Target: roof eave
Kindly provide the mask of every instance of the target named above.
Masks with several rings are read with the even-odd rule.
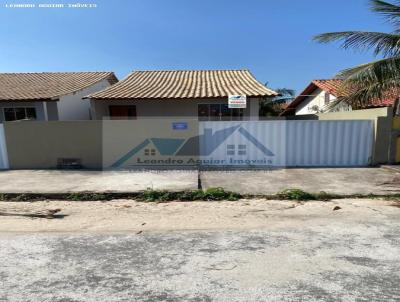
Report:
[[[88,95],[90,96],[85,96],[84,99],[88,99],[101,101],[114,100],[134,100],[138,101],[155,100],[192,100],[211,99],[226,99],[229,97],[227,96],[218,96],[196,97],[148,97],[142,98],[144,97],[98,97],[92,96]],[[247,95],[248,98],[265,98],[279,96],[277,95]]]
[[[57,97],[55,98],[33,98],[27,99],[23,98],[19,99],[0,99],[0,102],[46,102],[59,101],[59,98]]]

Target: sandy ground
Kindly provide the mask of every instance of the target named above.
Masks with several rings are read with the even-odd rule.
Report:
[[[61,208],[66,217],[55,220],[0,217],[0,302],[41,301],[51,302],[80,301],[96,302],[103,301],[152,301],[216,301],[221,302],[244,301],[400,301],[400,209],[387,200],[349,200],[327,202],[309,202],[302,204],[289,201],[246,200],[233,202],[153,203],[141,203],[125,200],[110,202],[66,202],[0,203],[0,209],[26,209]],[[334,206],[340,206],[341,210],[333,211]]]
[[[272,229],[276,228],[301,226],[306,220],[312,220],[317,224],[319,220],[325,224],[330,222],[334,223],[350,221],[354,222],[381,219],[385,216],[395,216],[400,214],[400,208],[395,206],[400,203],[378,199],[352,199],[334,200],[329,202],[315,201],[304,202],[263,200],[256,200],[225,201],[217,202],[171,202],[167,203],[145,202],[138,202],[130,200],[119,200],[103,202],[55,201],[21,202],[0,202],[0,212],[18,212],[35,211],[60,208],[64,218],[52,219],[0,216],[0,232],[139,232],[179,230],[218,230],[229,229],[234,230],[264,228]],[[335,206],[340,206],[341,210],[333,211]]]
[[[60,201],[20,203],[0,202],[0,210],[37,210],[61,208],[65,218],[51,220],[8,217],[0,217],[0,302],[41,301],[51,302],[80,301],[96,302],[103,301],[152,301],[219,301],[223,302],[244,301],[400,301],[400,208],[393,202],[382,200],[348,199],[329,202],[307,202],[303,204],[289,201],[244,200],[232,202],[146,203],[124,200],[109,202],[70,202]],[[341,209],[332,211],[338,205]]]

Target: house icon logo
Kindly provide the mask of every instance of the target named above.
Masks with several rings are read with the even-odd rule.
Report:
[[[145,156],[154,156],[183,158],[184,157],[208,157],[213,155],[216,150],[226,143],[227,140],[235,134],[241,136],[241,143],[237,146],[230,144],[226,145],[227,151],[227,156],[241,155],[243,156],[247,154],[247,148],[254,147],[265,156],[272,157],[276,155],[241,125],[230,127],[215,131],[211,128],[205,128],[203,134],[191,137],[187,139],[165,138],[149,138],[137,145],[113,163],[110,168],[120,168],[132,158],[141,153]]]

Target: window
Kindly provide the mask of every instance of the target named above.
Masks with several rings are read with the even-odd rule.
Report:
[[[232,119],[233,121],[238,120],[243,120],[244,110],[245,109],[238,108],[234,108],[236,109],[231,109],[232,115]]]
[[[228,121],[243,120],[244,113],[244,109],[234,108],[236,109],[229,108],[227,104],[198,104],[198,117],[199,121]]]
[[[5,121],[26,120],[36,120],[36,109],[32,107],[17,107],[13,108],[4,108],[4,117]]]
[[[156,154],[156,150],[154,149],[145,149],[144,151],[144,155],[147,156],[155,156]]]
[[[198,107],[198,117],[199,121],[208,121],[209,119],[209,105],[207,104],[199,104]]]
[[[248,146],[244,145],[238,145],[238,155],[246,155],[246,147]]]
[[[227,155],[233,156],[234,154],[235,156],[235,145],[227,145]]]
[[[209,120],[214,121],[220,120],[221,116],[221,105],[219,104],[210,104],[210,111]]]
[[[327,105],[330,103],[330,94],[327,92],[325,92],[324,104]]]
[[[127,105],[122,105],[120,106],[109,106],[109,111],[111,120],[112,119],[136,119],[137,116],[136,111],[136,107],[135,105],[131,105],[125,106]]]
[[[241,145],[237,145],[237,155],[241,156],[245,156],[247,152],[246,151],[247,146],[245,145],[239,144]],[[230,156],[234,156],[236,153],[236,146],[234,145],[227,145],[227,155]]]
[[[228,104],[222,104],[221,107],[221,112],[220,114],[221,120],[226,121],[230,121],[231,119],[232,112],[230,111],[233,110],[228,107]]]

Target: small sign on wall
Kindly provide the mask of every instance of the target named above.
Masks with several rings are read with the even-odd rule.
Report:
[[[246,108],[247,102],[247,100],[246,95],[229,95],[228,100],[228,107],[231,108]]]
[[[188,128],[188,123],[186,122],[173,122],[172,125],[172,129],[175,130],[187,130]]]

